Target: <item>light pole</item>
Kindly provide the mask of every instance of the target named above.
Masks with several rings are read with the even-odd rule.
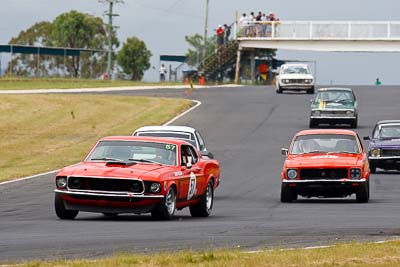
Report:
[[[208,24],[208,20],[209,0],[206,0],[206,7],[205,20],[204,37],[204,43],[203,52],[203,56],[202,60],[204,61],[206,57],[206,50],[207,38]]]
[[[119,3],[123,3],[123,1],[121,0],[100,0],[100,2],[109,4],[109,8],[107,13],[107,10],[104,14],[108,16],[108,23],[107,27],[108,33],[108,49],[107,68],[106,72],[107,72],[109,78],[111,78],[112,54],[113,51],[112,46],[112,35],[114,28],[118,28],[117,27],[113,26],[113,17],[119,15],[113,13],[113,7],[115,2],[115,4]]]

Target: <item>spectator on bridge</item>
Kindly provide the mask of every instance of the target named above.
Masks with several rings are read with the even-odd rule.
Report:
[[[277,26],[279,25],[278,20],[279,22],[279,19],[274,13],[270,12],[268,17],[269,19],[270,22],[271,20],[271,25],[274,30],[273,32],[275,37],[276,36],[278,35]],[[272,28],[270,34],[271,37],[272,32]]]
[[[224,43],[224,30],[220,24],[216,30],[217,40],[217,47],[220,48]]]
[[[224,24],[225,39],[225,43],[227,43],[229,39],[231,32],[231,27],[226,24]]]
[[[246,36],[251,37],[255,37],[256,35],[256,31],[255,26],[256,18],[254,14],[254,12],[251,12],[250,14],[248,30]]]
[[[239,22],[239,27],[240,31],[239,32],[239,36],[247,36],[247,29],[249,21],[249,19],[246,14],[247,13],[243,13],[243,14],[239,19],[238,24]]]

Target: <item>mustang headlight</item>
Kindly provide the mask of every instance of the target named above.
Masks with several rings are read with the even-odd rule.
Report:
[[[153,193],[157,193],[161,191],[161,184],[159,183],[152,183],[150,186],[150,191]]]
[[[308,84],[312,83],[313,80],[311,79],[306,79],[304,80],[306,84],[307,82]]]
[[[350,116],[354,114],[354,111],[348,110],[347,112],[346,110],[346,115]]]
[[[283,79],[282,82],[286,84],[290,82],[288,79]]]
[[[288,169],[287,172],[287,178],[292,180],[297,178],[298,174],[297,170],[295,169]]]
[[[372,157],[380,157],[380,149],[378,148],[372,148],[370,152]]]
[[[350,178],[355,179],[361,178],[361,169],[359,168],[351,168],[350,171]]]
[[[59,188],[66,188],[67,186],[67,177],[63,176],[58,176],[60,177],[56,177],[56,186]]]

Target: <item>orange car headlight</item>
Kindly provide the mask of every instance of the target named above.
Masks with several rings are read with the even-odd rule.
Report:
[[[296,179],[298,175],[298,171],[295,169],[288,169],[286,173],[287,178],[291,180]]]

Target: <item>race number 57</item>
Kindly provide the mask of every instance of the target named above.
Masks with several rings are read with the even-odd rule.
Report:
[[[194,196],[196,189],[196,177],[194,173],[192,171],[190,174],[190,180],[188,193],[187,200],[193,199],[191,198]]]

